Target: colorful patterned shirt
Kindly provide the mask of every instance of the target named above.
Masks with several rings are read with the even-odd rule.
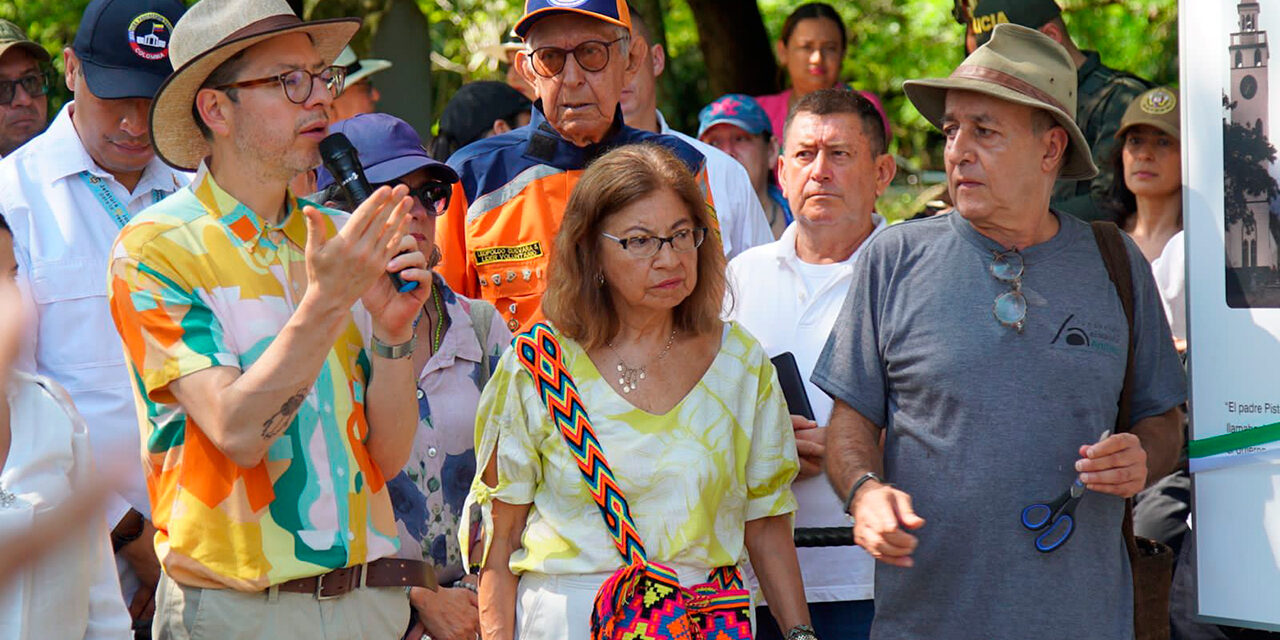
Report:
[[[306,291],[304,202],[288,195],[288,212],[280,225],[269,225],[219,187],[203,164],[191,185],[134,218],[121,233],[111,253],[110,308],[126,350],[140,412],[143,460],[157,533],[155,546],[165,572],[182,585],[250,591],[395,554],[397,547],[396,528],[384,478],[365,447],[369,433],[363,403],[372,365],[365,350],[371,331],[367,313],[357,304],[292,422],[257,466],[243,469],[221,452],[169,392],[168,385],[178,378],[215,366],[250,368],[290,318]],[[331,237],[346,218],[332,211],[325,231]]]
[[[624,492],[650,560],[671,566],[699,570],[738,564],[745,554],[744,529],[749,520],[791,513],[798,507],[790,485],[798,470],[794,434],[773,366],[757,341],[735,322],[726,325],[720,350],[698,384],[668,413],[657,415],[638,409],[615,391],[577,342],[560,335],[564,358],[619,485]],[[614,571],[624,564],[562,434],[551,422],[532,379],[509,348],[482,395],[477,420],[477,460],[488,461],[497,451],[498,484],[489,488],[477,474],[467,502],[481,505],[487,530],[492,526],[490,510],[494,499],[511,504],[531,504],[522,536],[522,547],[511,554],[510,567],[514,573],[587,574]],[[463,530],[463,551],[470,551],[469,531]]]

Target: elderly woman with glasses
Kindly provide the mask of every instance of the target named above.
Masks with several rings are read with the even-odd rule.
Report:
[[[408,594],[414,613],[407,639],[418,640],[425,635],[438,640],[473,640],[478,632],[477,578],[466,571],[459,546],[459,530],[470,525],[461,508],[475,474],[474,427],[479,397],[511,335],[491,304],[454,294],[438,274],[415,327],[414,365],[417,376],[419,422],[409,460],[403,470],[387,483],[400,537],[400,557],[433,563],[441,588],[435,591],[414,587]],[[333,125],[329,131],[346,135],[356,149],[365,175],[372,186],[405,184],[415,201],[409,230],[432,269],[441,257],[433,242],[436,217],[447,209],[451,187],[458,177],[451,168],[430,158],[412,126],[386,114],[363,114]],[[323,168],[317,177],[324,201],[341,208],[348,204],[344,191]]]
[[[624,494],[649,560],[673,568],[684,586],[705,582],[711,570],[736,567],[748,552],[765,593],[787,627],[805,628],[809,620],[789,520],[797,505],[789,486],[798,469],[790,422],[773,368],[761,346],[737,324],[719,320],[725,291],[724,260],[707,206],[692,175],[672,153],[652,144],[621,146],[588,167],[571,195],[554,247],[543,310],[618,486]],[[537,385],[513,349],[503,356],[482,400],[477,423],[477,458],[484,469],[472,486],[470,501],[480,505],[485,524],[480,591],[481,626],[485,639],[587,639],[593,600],[601,584],[624,563],[570,449],[539,396]]]

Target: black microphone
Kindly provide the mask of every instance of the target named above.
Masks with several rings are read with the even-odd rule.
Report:
[[[354,208],[370,197],[374,191],[364,174],[358,158],[358,152],[346,136],[342,133],[334,133],[323,139],[318,146],[324,166],[333,177],[335,182],[343,189]],[[397,273],[387,273],[398,293],[404,293],[417,289],[419,282],[402,279]]]

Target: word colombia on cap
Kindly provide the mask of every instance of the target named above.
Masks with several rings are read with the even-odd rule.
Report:
[[[172,32],[173,26],[165,16],[154,12],[146,12],[135,17],[130,23],[127,36],[132,50],[135,54],[144,59],[154,61],[164,59],[168,57],[169,40]]]

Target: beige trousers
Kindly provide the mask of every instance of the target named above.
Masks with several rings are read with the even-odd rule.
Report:
[[[157,589],[153,636],[156,640],[247,640],[289,638],[313,640],[399,640],[407,630],[410,608],[406,593],[402,587],[366,588],[356,589],[338,598],[320,601],[310,594],[278,593],[272,599],[266,592],[247,593],[226,589],[207,589],[181,586],[163,573]]]

